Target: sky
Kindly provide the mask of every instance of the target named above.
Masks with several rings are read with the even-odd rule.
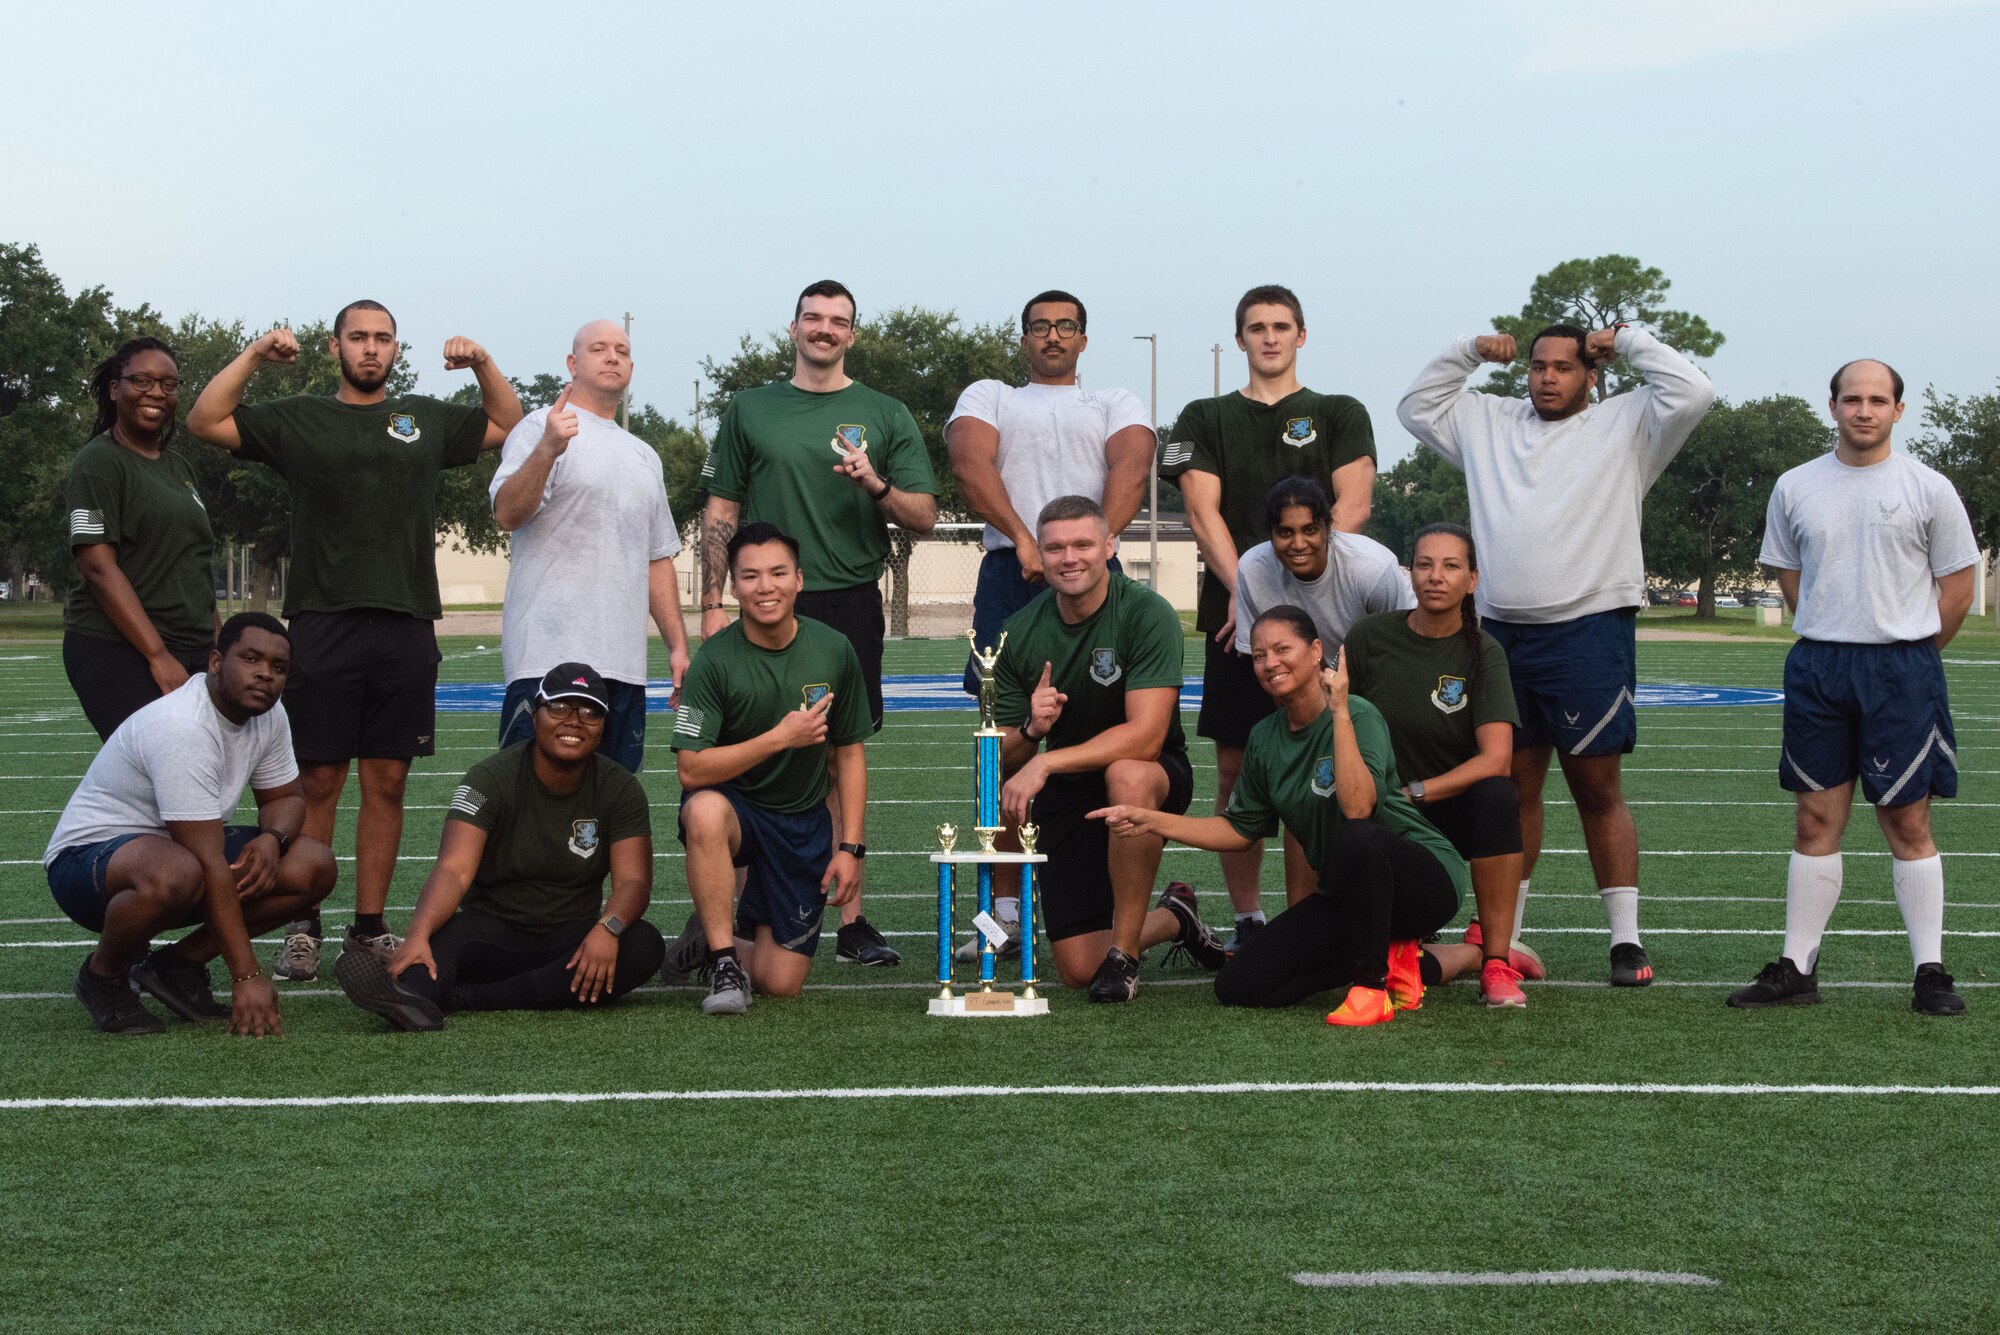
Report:
[[[2000,4],[1975,0],[1705,0],[1601,6],[1534,1],[1366,7],[1328,4],[655,4],[30,5],[8,0],[11,64],[0,97],[11,140],[0,204],[0,240],[32,244],[71,289],[103,283],[121,303],[265,325],[325,317],[360,295],[394,310],[427,392],[452,390],[439,350],[454,333],[478,338],[510,375],[558,372],[578,324],[633,314],[636,397],[686,421],[703,360],[783,327],[804,284],[830,275],[854,288],[864,314],[914,304],[999,323],[1048,286],[1077,292],[1091,314],[1084,383],[1149,393],[1148,335],[1158,335],[1159,418],[1212,391],[1217,342],[1225,390],[1245,379],[1231,324],[1235,300],[1249,285],[1281,281],[1300,293],[1310,336],[1299,365],[1305,384],[1359,397],[1372,413],[1384,466],[1410,452],[1393,407],[1420,367],[1454,338],[1519,310],[1536,275],[1569,258],[1630,253],[1671,278],[1670,305],[1702,314],[1728,341],[1704,367],[1732,400],[1795,392],[1820,405],[1831,369],[1856,355],[1889,359],[1913,385],[1962,395],[1995,389],[2000,103],[1991,93]]]

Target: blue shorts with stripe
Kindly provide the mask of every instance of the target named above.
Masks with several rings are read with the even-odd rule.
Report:
[[[757,926],[769,927],[776,946],[810,958],[817,950],[827,898],[822,882],[835,850],[831,811],[823,804],[798,813],[779,812],[757,805],[728,783],[683,793],[679,840],[686,847],[685,807],[698,793],[714,793],[728,802],[736,817],[741,839],[732,865],[746,873],[732,930],[739,939],[754,940]]]
[[[1834,788],[1859,778],[1863,795],[1875,806],[1902,806],[1931,796],[1954,797],[1957,789],[1955,742],[1940,651],[1930,640],[1884,644],[1857,644],[1801,640],[1789,651],[1784,670],[1783,747],[1780,762],[1780,785],[1792,793]]]
[[[1482,618],[1481,628],[1492,635],[1505,651],[1521,723],[1515,730],[1515,748],[1552,747],[1568,755],[1589,756],[1630,753],[1636,744],[1636,608],[1612,610],[1549,624],[1508,623]]]

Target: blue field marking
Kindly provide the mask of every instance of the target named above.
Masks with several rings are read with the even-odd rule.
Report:
[[[898,712],[961,711],[975,708],[974,699],[963,690],[962,674],[888,676],[883,680],[885,708]],[[1760,706],[1782,704],[1783,692],[1778,690],[1697,685],[1640,684],[1635,699],[1638,707]],[[505,688],[503,683],[440,683],[436,689],[436,708],[442,712],[498,712],[504,700]],[[647,713],[671,713],[670,680],[657,678],[647,684]],[[1202,698],[1202,681],[1197,677],[1185,680],[1179,701],[1183,710],[1199,709]]]

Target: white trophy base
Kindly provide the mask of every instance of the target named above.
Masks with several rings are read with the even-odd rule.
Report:
[[[1021,1018],[1049,1014],[1048,1000],[1043,997],[1028,999],[1009,991],[982,992],[972,991],[947,998],[935,997],[928,1002],[928,1012],[931,1016]]]

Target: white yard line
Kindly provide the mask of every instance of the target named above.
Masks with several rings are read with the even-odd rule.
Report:
[[[1604,1269],[1567,1269],[1547,1271],[1496,1271],[1474,1272],[1431,1271],[1304,1272],[1292,1275],[1293,1283],[1313,1288],[1364,1288],[1398,1286],[1465,1287],[1606,1284],[1633,1284],[1702,1287],[1719,1287],[1720,1280],[1694,1273]]]

